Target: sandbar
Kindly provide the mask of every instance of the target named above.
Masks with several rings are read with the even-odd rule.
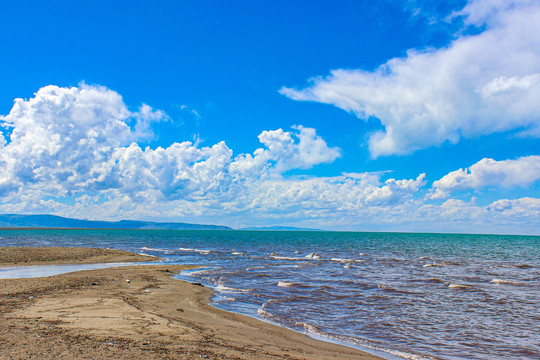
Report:
[[[80,264],[134,262],[146,262],[159,260],[159,258],[147,255],[138,254],[122,250],[79,247],[0,247],[0,267],[15,266],[40,265],[57,265]]]
[[[292,331],[246,316],[221,310],[209,305],[214,291],[203,286],[174,279],[172,275],[194,266],[180,265],[136,265],[75,272],[47,277],[0,280],[0,359],[240,359],[352,359],[371,360],[380,358],[356,349],[313,339],[303,334]],[[42,264],[43,259],[48,263],[76,263],[102,257],[92,249],[85,252],[85,248],[41,248],[39,258],[26,257],[22,262],[25,266],[31,263]],[[0,255],[0,265],[9,266],[22,263],[20,257]],[[126,262],[125,253],[117,253],[119,261]],[[109,252],[107,262],[114,262],[114,255]]]

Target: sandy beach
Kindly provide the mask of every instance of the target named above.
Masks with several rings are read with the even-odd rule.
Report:
[[[0,280],[0,359],[225,359],[380,359],[374,356],[351,348],[315,340],[305,335],[284,329],[249,317],[220,310],[209,305],[213,291],[200,285],[175,280],[171,276],[190,266],[144,265],[91,270],[40,278]],[[149,257],[116,250],[81,248],[0,248],[0,266],[139,261],[149,261]]]

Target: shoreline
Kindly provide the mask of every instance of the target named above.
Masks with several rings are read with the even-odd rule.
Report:
[[[3,315],[0,319],[0,359],[46,358],[101,359],[113,358],[124,359],[312,359],[382,359],[357,349],[324,341],[247,316],[218,309],[210,304],[214,292],[209,288],[173,278],[176,273],[196,267],[181,265],[139,265],[81,271],[41,278],[11,279],[0,280],[0,310]],[[94,248],[38,248],[47,258],[46,265],[55,265],[67,261],[76,264],[97,259]],[[8,263],[0,256],[0,266],[30,265],[30,263]],[[66,252],[81,252],[71,260],[66,259]],[[129,253],[134,258],[145,255]],[[114,262],[114,256],[110,254],[109,262]],[[127,255],[117,253],[119,259]],[[0,248],[0,254],[6,251]]]

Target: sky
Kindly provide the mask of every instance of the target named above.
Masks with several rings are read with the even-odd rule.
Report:
[[[0,2],[0,213],[49,214],[86,219],[171,221],[226,225],[235,228],[273,225],[349,231],[461,232],[468,233],[540,234],[540,4],[537,0],[367,1],[129,1],[29,1]]]

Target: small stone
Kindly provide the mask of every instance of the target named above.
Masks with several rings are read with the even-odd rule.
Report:
[[[126,283],[130,283],[130,279],[126,279],[125,281]]]
[[[180,312],[184,312],[185,311],[181,308],[177,308],[176,310]]]

